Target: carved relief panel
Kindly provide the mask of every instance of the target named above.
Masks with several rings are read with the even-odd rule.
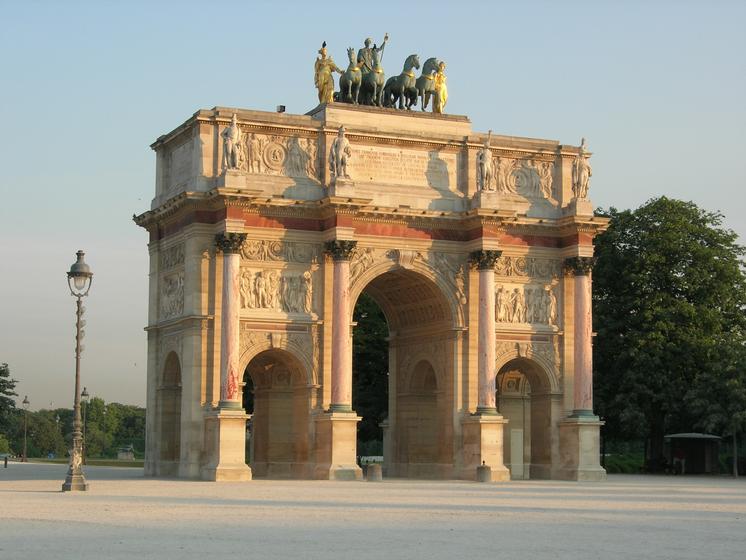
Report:
[[[246,242],[242,250],[242,262],[239,285],[242,310],[265,310],[277,312],[311,314],[314,309],[314,278],[320,253],[320,247],[313,244],[260,240]]]
[[[161,250],[159,258],[160,284],[159,301],[159,320],[166,320],[181,316],[184,309],[184,246],[180,244]]]
[[[486,165],[490,168],[483,172],[484,190],[493,191],[503,194],[513,194],[522,196],[526,198],[533,198],[556,199],[553,186],[553,180],[555,168],[554,162],[529,159],[520,159],[498,156],[486,157],[486,163],[478,162],[477,166]],[[479,167],[476,174],[482,178]]]
[[[528,324],[535,324],[557,326],[558,314],[558,309],[557,299],[552,285],[532,284],[515,285],[511,284],[501,284],[496,287],[495,304],[495,314],[497,323]]]
[[[252,133],[244,133],[244,141],[241,149],[244,155],[241,159],[242,163],[239,168],[248,173],[261,174],[318,180],[318,146],[316,138],[304,138]]]

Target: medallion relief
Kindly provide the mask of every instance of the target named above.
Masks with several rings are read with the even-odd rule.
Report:
[[[244,138],[241,149],[243,154],[239,159],[240,163],[239,170],[253,174],[261,174],[318,180],[318,148],[316,139],[252,133],[243,134]]]

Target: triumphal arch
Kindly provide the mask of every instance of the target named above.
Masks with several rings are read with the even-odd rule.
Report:
[[[594,214],[587,194],[590,171],[586,146],[474,132],[467,117],[341,102],[331,96],[305,115],[217,107],[199,111],[151,145],[157,154],[156,191],[150,210],[134,218],[150,235],[146,473],[216,480],[249,480],[253,476],[354,479],[362,475],[356,460],[356,428],[359,421],[352,400],[353,307],[364,291],[378,303],[388,323],[388,364],[381,368],[389,383],[388,419],[383,423],[384,469],[386,476],[475,479],[478,465],[490,466],[492,481],[512,478],[602,479],[606,474],[599,465],[599,420],[592,411],[591,275],[594,237],[607,223]],[[246,442],[250,417],[253,454],[247,465]]]

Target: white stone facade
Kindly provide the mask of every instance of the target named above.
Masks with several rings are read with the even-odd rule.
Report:
[[[213,480],[248,480],[253,476],[312,478],[360,478],[355,446],[357,417],[351,405],[353,308],[362,291],[372,296],[385,313],[389,328],[389,414],[384,426],[384,473],[389,476],[474,479],[482,462],[492,467],[492,480],[515,478],[601,479],[606,475],[598,464],[599,419],[592,414],[590,298],[593,236],[607,225],[605,219],[592,215],[590,200],[573,195],[573,170],[578,157],[588,158],[588,152],[552,141],[474,134],[468,118],[331,104],[303,116],[221,108],[200,111],[152,145],[157,155],[156,193],[150,210],[134,220],[150,232],[150,304],[149,308],[146,473]],[[341,125],[350,146],[346,179],[330,180],[328,153]],[[252,416],[251,468],[247,467],[246,422]],[[251,416],[240,405],[249,385],[254,387]]]

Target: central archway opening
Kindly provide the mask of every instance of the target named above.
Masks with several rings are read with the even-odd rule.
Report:
[[[391,477],[448,478],[455,476],[453,465],[453,414],[454,346],[453,316],[448,300],[435,282],[421,273],[397,268],[373,278],[363,289],[354,307],[353,356],[353,409],[363,418],[358,427],[358,456],[383,456],[384,475]]]

